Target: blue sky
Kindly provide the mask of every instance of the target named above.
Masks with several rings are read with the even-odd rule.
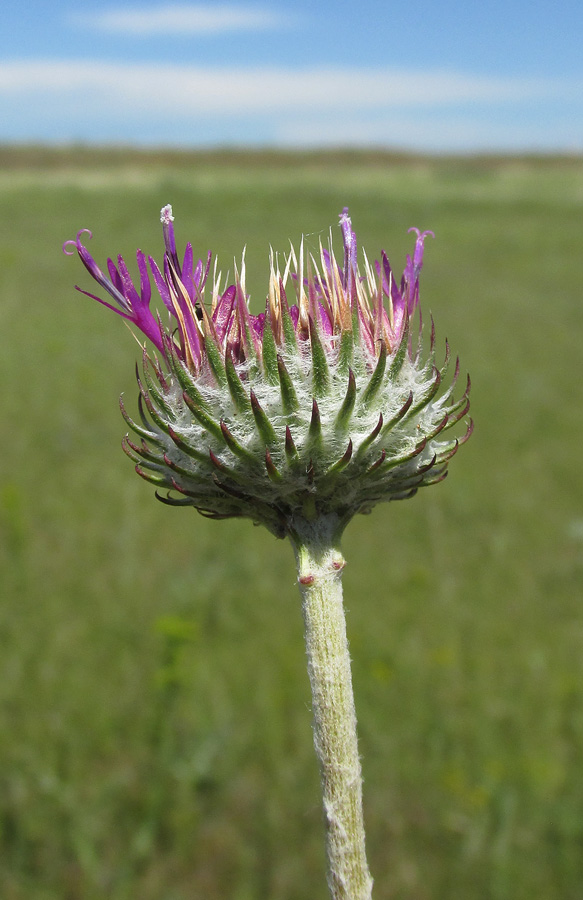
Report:
[[[429,151],[583,151],[583,3],[579,0],[489,0],[485,4],[464,0],[322,2],[204,3],[93,0],[92,4],[30,0],[3,7],[0,40],[0,141],[98,142],[102,143],[183,146],[239,145],[297,147],[372,146]]]

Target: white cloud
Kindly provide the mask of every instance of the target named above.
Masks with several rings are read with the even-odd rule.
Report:
[[[580,123],[583,118],[583,85],[577,80],[475,76],[460,72],[400,70],[387,67],[354,68],[310,67],[201,67],[182,65],[146,65],[100,62],[39,60],[0,62],[0,140],[83,141],[169,145],[269,145],[290,146],[373,145],[432,150],[471,149],[572,148],[580,145]]]
[[[141,108],[153,114],[210,114],[215,115],[282,114],[291,112],[314,113],[327,116],[334,112],[373,110],[377,112],[398,107],[509,103],[568,96],[576,87],[544,79],[479,76],[450,71],[419,72],[386,68],[259,68],[219,68],[173,65],[149,65],[90,62],[17,61],[0,63],[0,95],[52,97],[64,103],[76,97],[96,106],[115,104],[117,110]]]
[[[140,37],[153,37],[165,35],[188,36],[247,30],[263,30],[280,27],[292,20],[270,10],[261,8],[229,5],[175,4],[146,9],[140,8],[122,8],[96,13],[78,14],[71,20],[75,23],[103,31]]]

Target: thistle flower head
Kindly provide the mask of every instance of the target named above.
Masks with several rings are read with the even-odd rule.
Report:
[[[246,290],[244,257],[232,284],[224,286],[210,253],[195,263],[192,245],[188,243],[181,261],[177,252],[171,206],[161,211],[165,249],[161,266],[138,250],[139,287],[135,285],[122,257],[107,261],[107,275],[100,269],[82,242],[86,229],[64,245],[65,253],[77,252],[83,264],[113,302],[83,291],[134,324],[156,349],[143,348],[143,375],[139,375],[139,421],[132,420],[121,402],[122,414],[138,439],[126,436],[122,445],[141,476],[156,486],[158,499],[174,505],[190,505],[211,518],[247,516],[281,537],[293,532],[298,521],[334,515],[340,529],[358,512],[368,512],[379,501],[405,498],[445,477],[449,460],[472,432],[471,420],[460,438],[445,434],[469,412],[469,380],[460,398],[453,398],[460,367],[456,360],[451,384],[443,386],[450,359],[448,345],[442,367],[435,366],[435,334],[432,322],[427,359],[423,354],[419,285],[425,238],[433,233],[415,231],[415,245],[398,282],[385,252],[373,266],[365,256],[359,269],[357,240],[346,208],[339,217],[344,249],[342,263],[336,262],[331,241],[314,255],[303,246],[281,258],[272,252],[265,312],[252,315]],[[166,311],[155,314],[150,307],[152,279]]]

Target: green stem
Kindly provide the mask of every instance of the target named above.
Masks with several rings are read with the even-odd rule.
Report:
[[[356,719],[342,593],[341,573],[345,563],[339,548],[339,525],[336,516],[321,516],[312,521],[295,520],[291,530],[291,538],[296,556],[299,586],[302,595],[308,670],[312,693],[314,741],[320,764],[325,818],[328,867],[328,884],[332,900],[371,900],[372,880],[367,866],[362,808],[362,779],[357,743]]]

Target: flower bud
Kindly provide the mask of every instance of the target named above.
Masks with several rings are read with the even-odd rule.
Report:
[[[142,477],[157,486],[157,497],[167,504],[192,506],[208,518],[249,517],[281,538],[293,530],[295,522],[333,515],[342,529],[355,513],[368,513],[377,502],[412,497],[419,488],[443,480],[451,458],[472,433],[471,419],[459,438],[447,434],[468,413],[470,381],[459,399],[453,397],[460,368],[457,360],[449,387],[443,384],[451,361],[447,341],[443,365],[435,364],[435,333],[432,321],[428,353],[425,358],[418,292],[426,232],[415,231],[417,241],[398,285],[385,252],[372,267],[365,255],[362,273],[357,262],[357,240],[346,208],[339,217],[345,253],[340,266],[333,255],[332,241],[315,256],[307,255],[303,244],[281,262],[272,253],[265,313],[251,314],[245,287],[245,258],[231,285],[222,287],[216,264],[211,278],[211,255],[195,263],[190,242],[181,261],[176,249],[172,209],[166,205],[161,214],[165,245],[162,267],[138,250],[139,289],[134,285],[122,256],[107,263],[108,276],[99,268],[81,241],[84,230],[63,249],[78,252],[84,266],[115,303],[90,295],[134,324],[156,349],[143,348],[143,375],[138,375],[139,419],[131,419],[121,402],[122,414],[136,438],[124,437],[123,447]],[[152,278],[166,310],[164,318],[150,310]]]

